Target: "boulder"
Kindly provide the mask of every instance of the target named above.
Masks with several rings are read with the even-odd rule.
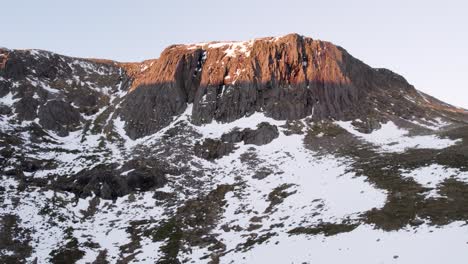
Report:
[[[234,130],[222,135],[221,140],[225,142],[235,143],[243,141],[245,144],[264,145],[269,143],[273,140],[279,136],[278,128],[274,125],[272,125],[266,122],[263,122],[257,125],[257,129],[252,129],[248,128],[243,130],[235,129]]]

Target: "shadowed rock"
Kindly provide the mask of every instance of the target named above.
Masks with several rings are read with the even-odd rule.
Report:
[[[277,127],[265,122],[261,122],[263,123],[258,124],[256,129],[253,130],[249,128],[241,130],[236,129],[226,134],[222,134],[221,140],[225,142],[235,143],[239,142],[244,141],[245,144],[264,145],[269,143],[280,135],[279,134]]]
[[[56,131],[59,136],[64,136],[68,135],[68,132],[76,129],[80,126],[81,117],[78,111],[74,107],[67,103],[62,101],[57,100],[47,101],[46,105],[40,106],[38,115],[39,119],[39,124],[45,128],[51,130]]]
[[[146,191],[162,187],[167,181],[164,174],[168,171],[163,168],[157,167],[148,167],[144,166],[138,167],[134,164],[133,169],[127,173],[123,175],[121,170],[116,169],[116,166],[102,164],[90,169],[86,169],[67,179],[59,179],[56,183],[56,188],[72,192],[81,197],[91,196],[93,194],[104,199],[114,199],[128,194],[133,191]]]
[[[205,139],[202,143],[197,142],[194,147],[194,151],[195,155],[204,159],[209,160],[213,160],[218,159],[234,151],[235,147],[233,143],[231,142],[226,143],[220,140],[213,139],[207,138],[209,139]]]

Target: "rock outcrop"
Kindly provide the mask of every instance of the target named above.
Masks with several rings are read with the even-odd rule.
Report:
[[[194,151],[195,155],[201,158],[212,161],[220,158],[233,152],[235,148],[234,144],[231,142],[224,142],[221,140],[207,138],[201,143],[197,142],[194,147]]]
[[[264,122],[257,125],[257,129],[249,129],[249,128],[241,130],[236,128],[232,131],[221,136],[221,140],[225,142],[234,143],[242,142],[242,141],[246,144],[253,144],[258,146],[267,144],[279,136],[278,128],[274,125]]]
[[[94,195],[98,196],[104,199],[115,199],[136,191],[146,191],[162,187],[167,181],[165,174],[173,171],[169,170],[166,165],[155,162],[135,161],[129,161],[123,168],[131,168],[126,171],[115,164],[105,165],[99,165],[90,169],[85,169],[70,177],[61,179],[56,184],[56,188],[62,190],[71,192],[82,198]]]

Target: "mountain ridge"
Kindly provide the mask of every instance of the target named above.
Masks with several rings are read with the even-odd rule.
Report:
[[[151,134],[168,124],[169,118],[180,114],[188,104],[193,103],[193,120],[197,125],[214,121],[229,122],[258,111],[263,111],[269,116],[279,120],[300,119],[313,114],[316,119],[349,119],[387,115],[429,117],[433,111],[448,114],[452,117],[466,111],[441,102],[419,92],[402,77],[388,70],[376,69],[372,68],[348,54],[345,50],[328,42],[320,41],[294,34],[290,34],[280,37],[261,38],[243,42],[216,42],[182,45],[171,45],[162,52],[159,58],[136,63],[123,63],[90,59],[68,58],[107,64],[124,70],[129,95],[122,104],[123,109],[119,114],[126,123],[125,129],[133,139]],[[155,120],[155,124],[148,127],[144,122],[148,120]],[[151,97],[155,104],[142,99]],[[2,63],[8,68],[8,59]],[[386,113],[376,113],[375,108]]]

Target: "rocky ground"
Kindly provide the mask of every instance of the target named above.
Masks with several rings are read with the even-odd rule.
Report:
[[[467,112],[417,91],[400,76],[387,70],[371,68],[332,44],[292,34],[283,37],[258,39],[246,42],[220,42],[169,46],[158,59],[135,63],[127,63],[67,57],[44,51],[0,49],[0,263],[273,263],[464,263],[468,257],[468,206],[468,138]]]

